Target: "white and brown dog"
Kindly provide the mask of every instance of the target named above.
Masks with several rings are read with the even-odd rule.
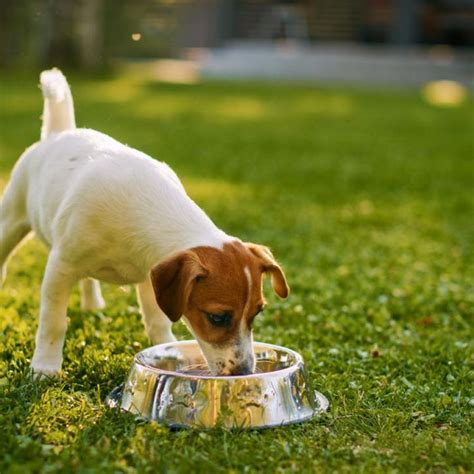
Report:
[[[67,81],[58,69],[42,72],[40,80],[44,99],[43,122],[40,141],[26,150],[15,167],[0,204],[0,266],[2,282],[6,272],[6,260],[31,229],[50,249],[41,290],[40,318],[35,350],[31,365],[36,374],[56,374],[61,370],[63,346],[67,323],[67,305],[72,286],[80,280],[81,306],[85,311],[104,307],[98,280],[121,284],[136,283],[139,301],[147,333],[154,344],[175,340],[170,325],[182,317],[198,342],[213,374],[250,374],[256,366],[252,346],[252,322],[263,307],[262,276],[266,273],[271,275],[273,290],[284,299],[289,291],[283,271],[266,247],[242,242],[220,230],[186,193],[178,177],[168,166],[97,131],[86,129],[76,129],[72,97]]]

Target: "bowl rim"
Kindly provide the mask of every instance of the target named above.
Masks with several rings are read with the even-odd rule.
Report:
[[[252,345],[284,352],[294,357],[294,362],[289,367],[269,372],[262,372],[245,375],[228,375],[221,376],[188,374],[181,372],[166,370],[146,364],[141,360],[139,360],[140,356],[145,352],[158,347],[171,346],[175,346],[196,345],[199,349],[199,344],[197,340],[183,340],[164,343],[148,347],[137,353],[134,357],[133,366],[138,366],[144,369],[158,374],[172,376],[178,378],[197,380],[212,380],[220,382],[224,382],[234,380],[242,380],[255,379],[274,376],[285,376],[297,370],[300,370],[304,365],[302,356],[297,352],[286,347],[257,341],[253,341]]]

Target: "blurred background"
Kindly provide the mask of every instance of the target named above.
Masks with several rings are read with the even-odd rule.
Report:
[[[202,77],[229,78],[275,78],[392,84],[417,84],[436,79],[452,79],[467,85],[472,79],[472,48],[474,44],[474,1],[468,0],[132,0],[0,0],[0,67],[5,68],[38,68],[52,65],[83,70],[101,70],[117,67],[133,67],[154,78],[178,82],[192,82]]]

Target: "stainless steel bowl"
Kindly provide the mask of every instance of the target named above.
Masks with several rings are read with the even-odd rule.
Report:
[[[146,349],[136,355],[133,365],[124,386],[116,389],[109,395],[107,402],[109,406],[116,407],[172,427],[203,427],[208,428],[217,426],[259,428],[283,425],[307,420],[328,408],[328,401],[323,395],[310,388],[304,370],[303,358],[297,353],[284,347],[262,343],[253,343],[256,357],[256,373],[242,376],[211,376],[206,370],[205,361],[196,341],[181,341],[154,346]]]

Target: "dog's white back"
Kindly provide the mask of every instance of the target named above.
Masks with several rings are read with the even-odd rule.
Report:
[[[14,172],[27,175],[28,189],[28,211],[33,230],[48,246],[60,249],[76,267],[80,277],[92,277],[115,283],[136,283],[144,280],[153,265],[175,252],[201,245],[221,247],[229,239],[188,196],[175,173],[165,164],[152,159],[143,153],[126,146],[99,132],[85,129],[54,133],[27,151]]]

